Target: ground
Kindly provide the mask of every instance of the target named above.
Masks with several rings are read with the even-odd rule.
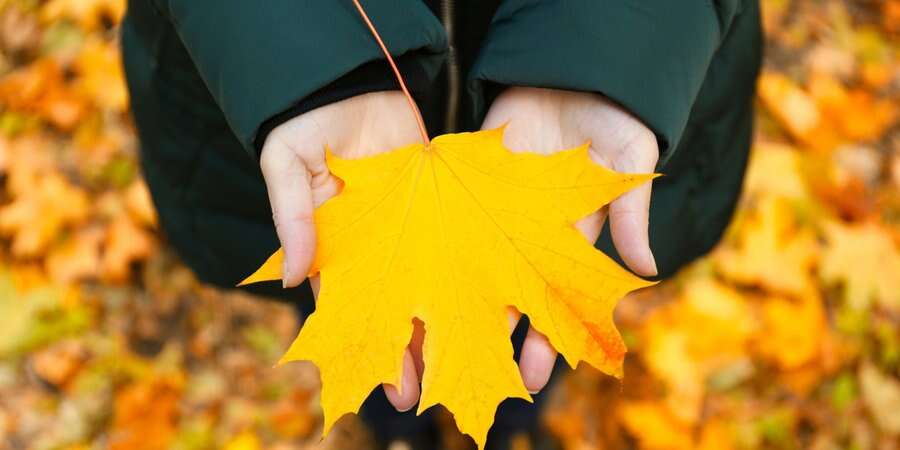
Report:
[[[815,449],[892,450],[900,448],[900,281],[900,1],[763,0],[767,44],[765,66],[759,83],[758,124],[750,171],[736,218],[723,241],[712,253],[665,283],[624,299],[616,316],[629,347],[623,382],[584,367],[564,375],[554,388],[542,422],[545,435],[566,449]],[[224,292],[200,284],[165,244],[136,162],[137,148],[117,51],[117,28],[125,0],[0,0],[0,448],[37,449],[362,449],[370,445],[365,428],[351,417],[319,448],[318,372],[306,363],[272,368],[299,328],[291,307],[236,292]],[[445,447],[467,449],[471,443],[456,434],[451,421],[446,421]],[[519,435],[514,449],[537,449],[541,444]]]

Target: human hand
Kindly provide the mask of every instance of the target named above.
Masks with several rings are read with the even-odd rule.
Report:
[[[658,159],[658,145],[654,133],[628,112],[608,99],[598,94],[547,89],[514,87],[506,90],[493,102],[481,129],[493,129],[505,125],[504,144],[513,151],[528,151],[547,154],[591,142],[589,153],[595,162],[619,172],[630,173],[649,173],[653,171]],[[579,221],[576,226],[592,244],[599,237],[605,218],[609,217],[613,243],[627,266],[639,275],[652,276],[657,274],[656,264],[649,246],[648,229],[651,184],[648,183],[622,195],[605,208]],[[531,328],[528,332],[523,345],[519,362],[520,371],[526,388],[533,393],[541,389],[548,383],[557,354],[544,335]],[[514,322],[518,320],[518,313],[512,310]]]
[[[340,185],[338,179],[331,175],[326,164],[325,155],[326,146],[339,157],[350,159],[372,155],[416,142],[421,139],[415,119],[402,93],[393,91],[372,93],[358,96],[315,109],[292,119],[275,128],[267,137],[261,153],[261,168],[267,187],[277,233],[284,250],[283,285],[287,287],[298,286],[306,278],[314,257],[316,240],[313,214],[316,207],[339,192]],[[424,331],[418,323],[414,333],[419,343],[406,350],[402,381],[402,396],[393,385],[385,385],[386,396],[399,411],[408,410],[417,402],[419,395],[419,381],[421,374],[421,342]],[[310,277],[314,292],[318,295],[318,277]]]
[[[373,155],[421,140],[414,118],[402,94],[395,91],[371,93],[353,97],[309,111],[283,123],[270,132],[261,151],[260,164],[267,188],[277,233],[285,254],[283,276],[284,287],[296,287],[306,278],[314,257],[316,240],[313,219],[314,208],[339,192],[339,180],[331,175],[326,164],[325,153],[326,147],[341,158],[350,159]]]

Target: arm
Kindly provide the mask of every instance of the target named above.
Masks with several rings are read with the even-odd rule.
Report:
[[[655,133],[665,160],[676,148],[713,56],[742,7],[742,0],[694,0],[682,1],[654,0],[558,0],[548,1],[510,0],[503,3],[495,15],[487,41],[472,72],[472,85],[479,94],[487,83],[561,89],[602,94],[634,115]],[[483,110],[486,101],[482,98],[477,100]]]
[[[716,49],[738,11],[741,0],[702,1],[632,0],[507,0],[497,11],[485,44],[470,77],[477,113],[482,112],[487,104],[486,93],[491,87],[511,86],[494,99],[482,128],[494,128],[507,122],[506,145],[515,150],[550,152],[591,141],[590,153],[596,162],[622,172],[653,172],[662,153],[668,158],[677,146]],[[588,240],[595,241],[608,216],[614,245],[628,267],[647,277],[658,273],[648,240],[650,183],[620,196],[607,208],[581,220],[577,225]],[[530,328],[518,364],[528,390],[540,390],[549,378],[557,354],[544,336]]]

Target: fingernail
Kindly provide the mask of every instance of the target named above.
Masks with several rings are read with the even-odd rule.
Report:
[[[397,408],[397,411],[401,413],[404,413],[409,411],[413,409],[416,405],[417,404],[414,404],[404,409]]]
[[[655,260],[655,256],[653,254],[651,250],[650,252],[650,258],[652,265],[652,276],[654,276],[658,275],[658,269],[657,264]]]
[[[290,272],[288,268],[287,260],[285,259],[282,270],[282,285],[283,289],[287,289],[287,281],[290,277]]]
[[[540,393],[540,389],[536,390],[528,390],[529,394],[534,395]]]

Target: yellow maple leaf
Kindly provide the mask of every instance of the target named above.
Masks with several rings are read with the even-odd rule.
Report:
[[[316,308],[281,361],[308,360],[317,364],[321,374],[325,434],[344,413],[356,412],[371,390],[383,382],[399,385],[404,351],[412,334],[414,317],[425,323],[424,359],[425,367],[419,413],[440,402],[454,413],[458,427],[483,447],[498,404],[508,397],[530,399],[514,362],[506,306],[513,306],[526,315],[573,367],[581,361],[620,377],[625,348],[611,316],[616,302],[627,292],[652,284],[635,276],[598,251],[576,229],[573,224],[630,189],[650,180],[654,175],[618,174],[591,162],[586,145],[547,156],[528,153],[512,153],[502,145],[503,129],[439,136],[427,148],[419,143],[360,160],[343,160],[328,154],[329,170],[346,183],[341,194],[323,204],[314,214],[318,234],[317,251],[311,274],[320,274],[321,286]],[[280,250],[244,283],[281,278]]]
[[[823,255],[820,267],[820,276],[826,283],[843,284],[843,293],[846,304],[856,310],[867,309],[874,301],[889,310],[900,312],[900,252],[887,231],[873,223],[849,226],[830,221],[823,226],[827,243]]]

